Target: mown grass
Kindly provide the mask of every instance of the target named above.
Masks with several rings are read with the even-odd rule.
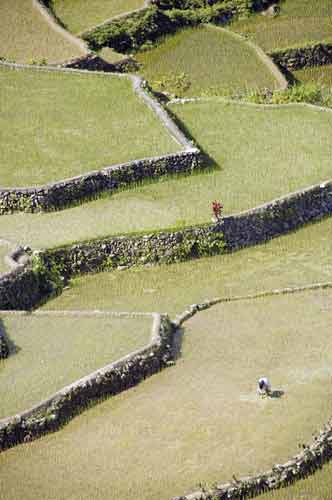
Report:
[[[13,70],[1,66],[0,71],[1,99],[1,109],[0,126],[2,131],[0,145],[0,152],[2,159],[0,170],[0,186],[30,186],[63,179],[114,164],[127,161],[177,151],[179,147],[156,116],[133,91],[130,79],[115,76],[89,75],[49,72],[30,70]]]
[[[325,65],[323,66],[317,66],[295,71],[293,73],[297,80],[304,83],[309,82],[314,82],[324,87],[332,88],[332,65]]]
[[[53,30],[46,22],[43,16],[33,6],[31,0],[1,0],[1,19],[0,42],[0,56],[18,62],[29,63],[33,60],[38,61],[45,59],[49,62],[62,62],[80,56],[84,55],[84,51],[65,38],[59,33]]]
[[[262,500],[331,500],[332,482],[332,468],[331,464],[327,464],[323,469],[318,471],[312,476],[304,480],[297,482],[293,485],[270,493],[267,493],[259,497]]]
[[[215,162],[215,169],[190,176],[168,177],[133,188],[63,211],[45,214],[14,214],[0,217],[0,233],[3,238],[37,247],[49,247],[80,240],[108,235],[137,231],[144,231],[209,222],[211,218],[211,204],[214,199],[223,201],[226,214],[253,207],[293,191],[332,178],[331,160],[332,146],[330,138],[330,130],[332,123],[332,113],[294,105],[277,108],[266,108],[258,106],[235,104],[213,99],[184,105],[175,105],[171,108],[186,126],[191,134]],[[119,138],[118,148],[122,147],[124,134],[108,135],[109,128],[104,134],[106,151],[111,151],[110,142]],[[147,142],[161,138],[160,127],[151,127]],[[145,131],[140,129],[137,133],[137,149],[144,147],[145,141],[138,145]],[[96,152],[96,144],[92,145],[90,153]],[[99,159],[103,149],[97,149]],[[129,99],[126,105],[129,114]]]
[[[332,29],[331,25],[332,11],[332,4],[330,0],[295,0],[285,0],[280,3],[281,11],[279,16],[272,18],[267,16],[257,15],[253,16],[246,20],[235,21],[229,28],[235,31],[251,38],[256,42],[264,49],[269,51],[280,48],[285,48],[291,46],[300,46],[310,42],[322,41],[326,39],[332,39]]]
[[[253,49],[233,35],[214,27],[205,26],[182,30],[174,35],[168,36],[154,48],[138,54],[134,57],[143,65],[141,71],[145,79],[149,81],[155,89],[174,93],[178,96],[195,96],[207,93],[218,93],[231,90],[235,91],[268,88],[274,89],[278,87],[278,83],[265,63],[261,61]]]
[[[198,482],[228,481],[232,477],[268,469],[272,464],[284,461],[298,450],[298,444],[312,441],[312,435],[330,418],[332,407],[331,367],[332,357],[332,340],[329,331],[332,318],[331,291],[308,293],[221,305],[197,315],[185,325],[181,357],[175,367],[165,370],[136,387],[89,410],[72,421],[62,431],[0,455],[1,476],[0,487],[6,489],[6,500],[21,498],[29,500],[38,496],[46,500],[64,498],[126,500],[133,497],[144,500],[165,500],[197,487]],[[256,394],[256,380],[263,374],[270,377],[274,388],[286,392],[282,398],[262,400]],[[50,484],[57,484],[57,489],[51,488]]]
[[[137,349],[141,348],[149,342],[151,334],[152,319],[148,317],[135,318],[98,316],[94,317],[66,316],[59,315],[53,316],[38,316],[6,315],[2,314],[1,319],[2,326],[11,344],[11,355],[6,359],[0,361],[0,395],[1,399],[0,412],[0,419],[24,410],[51,395],[56,391],[93,371],[106,365]]]
[[[185,310],[189,304],[198,303],[214,297],[240,295],[278,288],[293,287],[332,280],[332,263],[330,239],[332,228],[332,219],[327,219],[319,223],[305,227],[293,233],[275,239],[265,244],[242,250],[233,254],[201,259],[167,266],[140,268],[81,276],[72,280],[69,287],[62,295],[43,306],[49,309],[107,309],[137,311],[167,311],[172,316]]]
[[[113,17],[140,8],[144,6],[144,0],[109,0],[106,2],[102,0],[89,0],[88,2],[85,0],[52,0],[52,6],[57,16],[71,32],[78,33],[84,31]]]

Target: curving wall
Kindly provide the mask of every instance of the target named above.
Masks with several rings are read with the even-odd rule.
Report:
[[[287,48],[287,49],[272,51],[269,55],[277,65],[284,69],[291,71],[314,66],[332,64],[332,41],[328,42],[322,42],[311,44],[301,47]]]

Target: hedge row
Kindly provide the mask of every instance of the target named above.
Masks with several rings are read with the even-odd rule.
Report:
[[[153,42],[158,38],[166,34],[172,33],[181,28],[211,22],[224,24],[235,16],[246,15],[256,9],[262,8],[269,0],[155,0],[154,4],[138,12],[134,12],[130,15],[115,19],[107,24],[99,26],[83,35],[92,50],[98,50],[105,46],[113,47],[116,51],[124,53],[136,50],[148,42]]]

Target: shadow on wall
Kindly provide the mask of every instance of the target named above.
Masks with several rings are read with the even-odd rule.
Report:
[[[10,337],[8,333],[4,324],[3,320],[0,318],[0,359],[5,359],[9,357],[10,356],[17,354],[21,349],[20,347],[15,344],[15,343]]]

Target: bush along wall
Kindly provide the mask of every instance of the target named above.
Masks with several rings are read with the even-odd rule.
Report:
[[[63,208],[79,201],[93,197],[104,191],[113,192],[148,178],[155,178],[165,175],[183,172],[190,172],[204,166],[202,153],[196,147],[182,152],[158,157],[132,161],[127,163],[117,165],[62,181],[57,182],[43,186],[30,188],[7,188],[0,189],[0,214],[11,213],[17,211],[31,212],[46,211]]]
[[[0,320],[0,359],[4,359],[8,357],[9,355],[9,347],[6,338],[5,333],[2,325]]]
[[[49,398],[29,410],[0,421],[0,452],[17,444],[31,440],[47,432],[55,431],[93,402],[105,397],[117,394],[137,384],[149,376],[168,366],[172,359],[172,348],[174,327],[167,315],[154,314],[152,337],[149,345],[124,357],[120,360],[96,371],[59,391]]]
[[[91,49],[97,50],[105,46],[111,47],[120,52],[128,52],[137,50],[147,42],[153,42],[163,35],[172,33],[181,28],[210,22],[219,23],[225,23],[235,16],[246,16],[263,2],[259,0],[255,2],[251,0],[226,0],[222,1],[186,0],[156,0],[154,4],[137,12],[133,12],[87,31],[80,36],[88,42]]]
[[[289,71],[292,71],[313,66],[332,64],[332,41],[326,41],[328,42],[323,42],[311,44],[301,47],[288,48],[286,49],[274,51],[268,54],[281,69],[285,69]]]
[[[332,214],[332,180],[295,193],[240,214],[226,217],[220,222],[180,230],[159,232],[141,235],[108,237],[103,239],[79,243],[41,252],[40,257],[47,265],[51,262],[58,264],[65,279],[77,274],[135,266],[164,263],[168,264],[200,257],[224,253],[260,243],[300,227],[304,224]]]

